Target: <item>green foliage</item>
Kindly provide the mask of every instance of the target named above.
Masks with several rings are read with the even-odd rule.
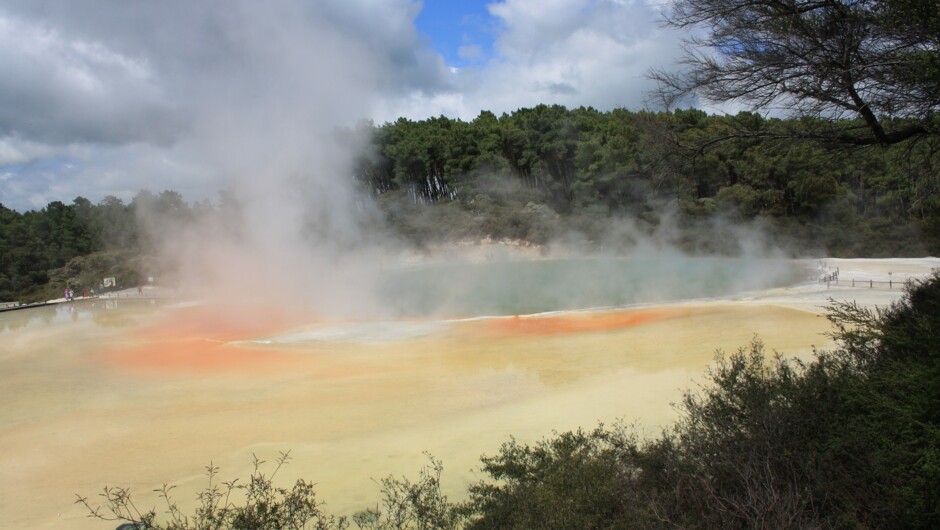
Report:
[[[157,195],[145,190],[139,193],[128,206],[120,199],[109,195],[95,206],[87,198],[77,197],[70,206],[55,200],[41,210],[21,213],[0,206],[0,301],[37,302],[59,297],[67,286],[79,291],[97,288],[104,277],[115,276],[124,285],[137,285],[148,268],[142,263],[154,250],[152,236],[180,230],[197,215],[177,192],[166,190]]]
[[[781,129],[808,136],[822,125],[818,120],[769,120],[745,111],[735,116],[711,116],[697,109],[651,113],[540,105],[500,116],[485,112],[471,123],[440,117],[422,121],[401,120],[372,129],[371,141],[358,159],[356,178],[377,195],[379,205],[397,219],[429,217],[425,209],[451,204],[470,213],[468,230],[450,230],[470,236],[525,238],[539,243],[582,228],[588,240],[600,241],[609,217],[660,218],[664,205],[678,201],[678,223],[684,227],[719,213],[736,222],[765,219],[777,235],[838,255],[918,255],[939,250],[930,227],[940,222],[937,140],[933,138],[883,147],[847,149],[810,140],[781,142],[774,135]],[[545,206],[553,215],[528,217],[520,211],[530,204]],[[421,240],[421,232],[409,229],[411,239]],[[424,242],[440,239],[432,229]],[[839,127],[855,127],[848,121]]]
[[[936,138],[940,133],[932,116],[940,109],[940,72],[937,6],[934,1],[884,0],[843,1],[839,0],[673,0],[665,24],[690,32],[679,72],[653,72],[651,77],[659,82],[658,96],[668,107],[691,95],[712,103],[745,103],[757,110],[788,110],[795,116],[804,116],[802,129],[777,128],[773,134],[779,137],[808,138],[846,145],[891,145],[917,138]],[[831,116],[851,116],[853,120],[831,120]]]
[[[797,242],[795,246],[847,257],[920,255],[940,253],[940,143],[933,137],[882,147],[845,149],[807,139],[792,140],[826,125],[817,119],[777,120],[746,112],[733,116],[716,116],[694,109],[657,113],[540,105],[499,116],[484,111],[471,123],[442,117],[419,121],[401,119],[377,127],[365,122],[346,132],[349,145],[361,146],[352,168],[359,189],[374,194],[383,217],[374,219],[371,229],[380,234],[390,232],[420,246],[456,239],[505,238],[541,243],[578,233],[596,245],[609,243],[610,218],[633,218],[653,233],[664,218],[684,231],[676,240],[691,248],[715,246],[698,240],[715,215],[736,223],[759,220],[775,238]],[[206,203],[190,207],[178,192],[141,190],[128,205],[112,195],[95,204],[79,196],[70,205],[55,201],[39,211],[20,213],[0,206],[0,301],[38,301],[62,290],[71,276],[61,271],[74,258],[97,252],[117,251],[149,255],[155,252],[155,236],[185,230],[186,224],[215,209]],[[918,5],[898,1],[898,12],[917,11]],[[773,137],[781,129],[794,133],[786,142]],[[853,122],[838,122],[838,128],[854,127]],[[926,17],[924,24],[935,24],[936,18]],[[235,222],[224,225],[237,231]]]
[[[170,494],[174,487],[165,485],[156,491],[165,504],[165,517],[161,518],[155,508],[143,511],[137,508],[127,488],[105,488],[101,495],[105,506],[92,505],[87,498],[79,496],[76,502],[89,509],[89,516],[108,521],[115,521],[139,530],[298,530],[310,528],[320,530],[341,530],[348,527],[347,520],[322,513],[322,503],[317,500],[312,483],[298,479],[291,488],[275,487],[274,482],[275,475],[289,459],[289,453],[282,452],[271,475],[265,475],[261,470],[262,461],[255,458],[254,469],[247,484],[238,484],[237,480],[218,484],[217,479],[219,469],[210,464],[207,468],[208,485],[197,496],[198,505],[193,515],[184,514]],[[238,503],[233,499],[240,496]]]
[[[452,503],[442,494],[440,480],[443,468],[442,463],[428,454],[430,465],[420,470],[418,481],[412,482],[406,477],[398,478],[390,476],[380,480],[382,497],[381,507],[360,511],[353,515],[352,520],[363,530],[453,530],[461,528],[467,517],[466,507]]]
[[[477,529],[500,528],[542,528],[549,529],[626,527],[630,521],[639,522],[643,502],[630,490],[639,470],[636,464],[639,450],[635,436],[621,428],[606,429],[602,426],[590,432],[579,430],[561,434],[532,446],[520,444],[514,440],[504,444],[497,455],[483,458],[483,470],[491,479],[472,486],[470,506],[477,516],[468,527]]]

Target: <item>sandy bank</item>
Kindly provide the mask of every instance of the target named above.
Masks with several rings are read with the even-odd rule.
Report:
[[[912,260],[825,260],[826,269],[839,268],[839,284],[808,279],[799,285],[711,300],[695,300],[625,309],[517,318],[338,324],[298,322],[267,311],[230,318],[217,308],[181,306],[156,310],[138,305],[82,315],[62,309],[3,313],[0,322],[0,510],[9,528],[109,528],[109,524],[91,520],[72,502],[76,493],[92,496],[105,485],[130,486],[148,508],[159,501],[151,491],[165,482],[178,485],[178,499],[185,506],[204,482],[201,472],[210,461],[222,467],[222,478],[247,477],[253,453],[270,461],[282,450],[291,450],[296,460],[282,472],[285,484],[299,476],[316,482],[329,511],[347,513],[376,503],[379,488],[371,479],[391,474],[414,474],[424,462],[424,449],[445,461],[445,490],[455,495],[474,479],[480,453],[493,453],[510,434],[530,442],[560,430],[623,419],[654,433],[674,419],[672,405],[712,360],[715,349],[732,350],[747,344],[755,335],[784,355],[808,357],[814,347],[828,347],[828,321],[820,315],[829,297],[868,305],[889,303],[900,295],[900,289],[852,287],[845,281],[924,277],[940,265],[940,259]]]

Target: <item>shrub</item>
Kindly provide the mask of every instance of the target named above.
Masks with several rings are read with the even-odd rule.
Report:
[[[317,500],[314,490],[314,484],[303,480],[297,480],[291,488],[274,487],[273,480],[276,474],[290,458],[288,453],[281,453],[270,476],[261,472],[262,461],[255,457],[253,471],[247,484],[238,484],[237,480],[218,484],[217,480],[219,469],[210,464],[206,469],[209,484],[197,495],[198,505],[193,515],[184,515],[171,495],[173,487],[166,485],[156,491],[165,503],[165,521],[161,521],[155,508],[142,512],[134,503],[128,488],[105,488],[101,495],[104,505],[92,505],[86,497],[78,496],[77,502],[88,508],[90,516],[105,520],[123,523],[122,527],[137,530],[298,530],[306,528],[321,530],[341,530],[348,527],[346,519],[328,515],[321,511],[322,503]],[[240,494],[244,497],[237,504],[232,498]]]

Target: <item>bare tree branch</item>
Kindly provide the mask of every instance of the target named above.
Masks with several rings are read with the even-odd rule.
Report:
[[[670,108],[693,96],[712,103],[742,102],[760,111],[786,106],[792,114],[825,118],[842,117],[845,112],[865,122],[865,135],[832,129],[825,140],[853,145],[891,145],[921,136],[940,136],[940,127],[932,117],[940,110],[940,37],[931,31],[940,23],[940,15],[925,12],[923,20],[910,20],[912,7],[885,0],[674,0],[665,22],[668,27],[703,30],[687,39],[678,71],[652,71],[650,77],[659,83],[658,99]]]

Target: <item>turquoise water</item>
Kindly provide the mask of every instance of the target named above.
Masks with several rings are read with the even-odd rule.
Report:
[[[455,316],[506,315],[620,306],[695,298],[726,296],[748,290],[763,289],[790,284],[800,279],[801,273],[792,263],[785,260],[671,256],[659,258],[604,258],[493,262],[489,263],[449,263],[431,264],[389,272],[379,288],[381,301],[402,316]]]

